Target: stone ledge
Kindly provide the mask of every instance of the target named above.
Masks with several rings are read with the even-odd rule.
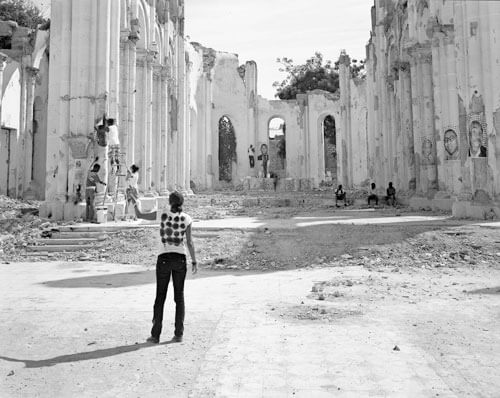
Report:
[[[430,208],[433,211],[446,211],[451,212],[453,205],[456,200],[451,198],[441,199],[430,199],[423,197],[414,197],[409,198],[409,205],[412,210],[422,210],[422,209],[426,210]]]
[[[472,201],[454,201],[452,209],[452,215],[457,218],[468,218],[486,220],[496,220],[500,219],[500,202],[479,203]]]

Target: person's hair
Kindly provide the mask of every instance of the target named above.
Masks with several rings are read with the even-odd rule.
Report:
[[[389,184],[389,187],[392,187],[393,183],[391,182],[389,182],[388,186]]]
[[[130,167],[130,168],[132,172],[133,173],[137,172],[139,169],[139,167],[134,164]]]
[[[171,207],[170,210],[174,213],[179,213],[183,211],[182,207],[184,200],[183,196],[180,192],[175,191],[170,194],[169,199],[169,203]]]
[[[342,185],[340,185],[342,184],[338,185],[338,189],[342,189]]]
[[[100,169],[100,165],[98,164],[94,164],[92,170],[94,172],[98,172]]]
[[[375,183],[371,183],[371,187],[373,190],[376,186]]]
[[[109,125],[114,125],[115,121],[115,119],[111,118],[107,119],[108,126]]]

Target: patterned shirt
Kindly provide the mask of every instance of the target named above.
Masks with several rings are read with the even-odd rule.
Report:
[[[183,212],[179,213],[174,213],[167,210],[162,214],[161,219],[160,232],[162,247],[159,254],[166,253],[177,253],[186,255],[185,241],[184,239],[187,228],[192,224],[192,218],[187,214]]]
[[[87,187],[96,187],[98,182],[102,184],[103,182],[101,181],[97,172],[92,171],[88,173],[86,184]]]

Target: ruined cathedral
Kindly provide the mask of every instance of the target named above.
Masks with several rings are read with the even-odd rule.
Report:
[[[163,206],[170,191],[212,190],[227,187],[250,190],[308,191],[326,182],[342,184],[350,189],[366,188],[372,181],[382,188],[392,181],[409,204],[453,211],[453,215],[482,218],[487,211],[500,216],[500,143],[495,140],[500,129],[500,2],[486,1],[410,0],[376,0],[371,10],[372,27],[366,48],[366,75],[353,77],[348,53],[339,54],[340,91],[335,94],[317,90],[298,95],[295,100],[267,100],[257,92],[257,65],[251,61],[241,64],[235,54],[219,52],[200,43],[189,42],[184,35],[184,0],[51,0],[51,24],[33,31],[9,21],[0,21],[0,165],[0,195],[43,200],[42,215],[55,219],[80,218],[84,209],[83,197],[88,170],[96,163],[100,163],[99,178],[108,184],[98,186],[96,200],[119,209],[123,206],[124,182],[119,168],[136,164],[139,168],[138,184],[144,206]],[[102,138],[103,124],[118,131],[114,143]]]

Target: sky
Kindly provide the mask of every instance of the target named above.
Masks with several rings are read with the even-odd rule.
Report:
[[[365,59],[365,46],[370,36],[372,0],[185,0],[185,34],[193,41],[216,50],[239,54],[240,65],[251,60],[256,61],[258,70],[258,93],[269,100],[274,98],[275,90],[272,86],[274,81],[282,81],[286,75],[279,72],[279,64],[275,61],[279,56],[293,59],[295,63],[302,64],[317,51],[321,52],[326,60],[336,61],[344,48],[352,59]],[[34,0],[44,11],[48,11],[50,0]]]
[[[317,51],[321,52],[325,59],[336,61],[344,48],[353,59],[365,59],[365,46],[370,37],[372,0],[190,0],[185,0],[185,32],[191,40],[216,50],[239,54],[240,65],[252,59],[257,62],[258,74],[258,93],[269,99],[274,98],[275,90],[272,86],[273,82],[285,79],[285,74],[279,72],[279,64],[275,61],[279,56],[293,59],[295,63],[302,64]]]

